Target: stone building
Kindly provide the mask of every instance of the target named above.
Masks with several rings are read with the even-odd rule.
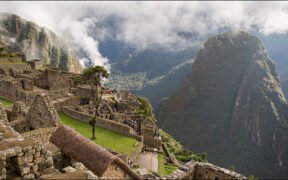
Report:
[[[35,59],[28,62],[30,65],[32,70],[33,69],[37,69],[43,67],[43,62],[42,61],[38,59]]]
[[[154,148],[159,149],[161,147],[162,143],[161,137],[156,135],[157,131],[157,127],[156,125],[150,117],[149,117],[145,119],[141,125],[141,133],[144,139],[144,143],[145,147],[150,148]]]
[[[69,88],[69,79],[64,76],[61,71],[48,68],[46,68],[43,73],[39,74],[39,75],[35,81],[37,86],[44,89],[49,90],[56,90],[64,88]]]
[[[29,126],[29,130],[33,130],[43,128],[51,127],[60,125],[60,121],[57,112],[54,107],[48,95],[49,94],[44,93],[40,95],[38,95],[36,96],[32,104],[27,116],[27,122]]]
[[[133,170],[129,168],[127,164],[119,158],[100,146],[89,140],[73,130],[72,128],[62,125],[51,135],[50,141],[58,147],[64,154],[77,161],[82,163],[95,174],[104,179],[141,179]]]
[[[43,171],[49,169],[53,170],[53,161],[50,153],[46,150],[44,146],[29,138],[24,138],[12,128],[8,125],[5,125],[3,119],[0,119],[0,175],[0,179],[20,178],[26,178],[30,179],[37,178],[41,176]]]

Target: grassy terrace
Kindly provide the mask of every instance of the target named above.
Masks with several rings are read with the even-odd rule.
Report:
[[[139,141],[136,140],[136,139],[122,135],[118,133],[98,127],[96,127],[95,135],[97,140],[93,140],[95,143],[104,147],[118,152],[122,152],[127,153],[129,157],[131,154],[135,149],[134,144]],[[92,129],[90,125],[88,123],[82,122],[68,116],[62,112],[58,113],[60,119],[63,124],[75,128],[77,132],[78,132],[87,138],[91,139],[92,135]]]
[[[2,97],[0,97],[0,100],[3,106],[6,107],[12,107],[14,104],[15,103]]]
[[[163,159],[163,153],[158,153],[158,173],[160,177],[163,177],[170,174],[175,170],[179,168],[178,167],[174,165],[170,164],[164,164]]]

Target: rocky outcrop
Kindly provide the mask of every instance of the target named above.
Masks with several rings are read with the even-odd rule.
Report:
[[[63,39],[59,37],[54,33],[47,29],[39,26],[34,23],[21,18],[16,15],[5,13],[0,13],[0,38],[2,42],[11,47],[16,51],[24,52],[28,60],[39,59],[43,60],[43,63],[56,65],[59,69],[74,72],[81,72],[83,68],[78,61],[78,58],[75,53],[73,53],[70,47]]]
[[[261,42],[258,38],[242,31],[232,31],[209,38],[204,44],[204,47],[199,51],[191,71],[179,91],[169,98],[165,103],[162,108],[158,122],[160,126],[175,137],[176,139],[195,152],[207,152],[209,155],[209,160],[225,167],[229,167],[234,164],[238,171],[247,175],[254,174],[259,177],[287,177],[288,148],[287,144],[288,122],[288,105],[281,89],[279,76],[276,71],[275,66]]]

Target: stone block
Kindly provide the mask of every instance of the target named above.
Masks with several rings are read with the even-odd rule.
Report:
[[[24,157],[24,161],[27,163],[33,162],[33,155],[27,155]]]
[[[29,174],[24,176],[23,175],[23,179],[34,179],[35,177],[35,175],[33,174]]]
[[[66,172],[75,172],[76,170],[76,169],[70,166],[63,168],[63,171]]]
[[[73,164],[73,167],[78,170],[84,170],[85,168],[85,167],[82,163],[78,162],[77,162]]]
[[[43,158],[41,157],[37,157],[39,158],[35,158],[34,163],[34,164],[38,164],[42,162]]]
[[[22,167],[24,168],[20,169],[21,173],[21,177],[22,176],[26,175],[30,173],[30,169],[32,168],[29,167]]]
[[[90,171],[85,171],[85,175],[87,175],[87,179],[90,180],[94,180],[99,179],[99,177]]]

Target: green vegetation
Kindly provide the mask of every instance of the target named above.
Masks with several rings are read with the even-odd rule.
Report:
[[[47,68],[43,66],[43,67],[38,68],[35,70],[38,70],[43,71]]]
[[[174,165],[170,164],[165,164],[164,167],[165,172],[165,176],[170,174],[174,171],[178,169],[178,167]]]
[[[12,53],[10,54],[8,52],[0,52],[0,57],[19,57],[15,53]],[[1,49],[1,48],[0,48]],[[1,50],[0,51],[1,51]]]
[[[178,169],[178,167],[174,165],[170,164],[164,164],[163,157],[163,153],[158,153],[158,175],[161,177],[163,177],[170,174],[177,169]]]
[[[102,94],[103,92],[101,89],[99,93],[98,91],[98,87],[102,87],[102,80],[109,77],[109,73],[108,72],[103,66],[98,66],[97,64],[97,66],[84,69],[83,73],[74,79],[74,83],[76,84],[81,83],[87,83],[91,88],[91,96],[93,101],[94,109],[94,113],[95,111],[94,117],[90,119],[89,124],[92,128],[92,139],[95,139],[95,127],[97,120],[97,116],[99,116],[99,106],[102,98]]]
[[[2,97],[0,97],[0,100],[3,106],[6,107],[12,107],[14,104],[15,103]]]
[[[194,154],[193,152],[189,150],[184,147],[178,142],[170,135],[163,130],[161,129],[159,129],[160,135],[161,133],[162,142],[165,142],[170,152],[179,160],[183,162],[187,162],[191,160],[193,160],[201,162],[208,162],[206,158],[207,157],[207,153],[198,154]]]
[[[164,165],[163,158],[163,153],[158,153],[158,173],[160,177],[164,177],[165,175]]]
[[[156,120],[153,113],[153,109],[148,99],[144,97],[138,96],[137,95],[137,99],[140,101],[141,105],[141,109],[137,111],[134,112],[135,115],[144,115],[146,119],[146,117],[151,117],[154,122],[156,122]]]
[[[97,138],[92,141],[106,148],[111,149],[118,152],[122,152],[127,153],[129,157],[131,154],[135,149],[134,144],[139,141],[136,140],[136,139],[119,134],[96,126],[96,130],[95,132]],[[87,138],[91,139],[92,135],[91,126],[87,123],[82,122],[68,116],[62,112],[59,112],[58,114],[63,124],[75,128],[75,130]]]

